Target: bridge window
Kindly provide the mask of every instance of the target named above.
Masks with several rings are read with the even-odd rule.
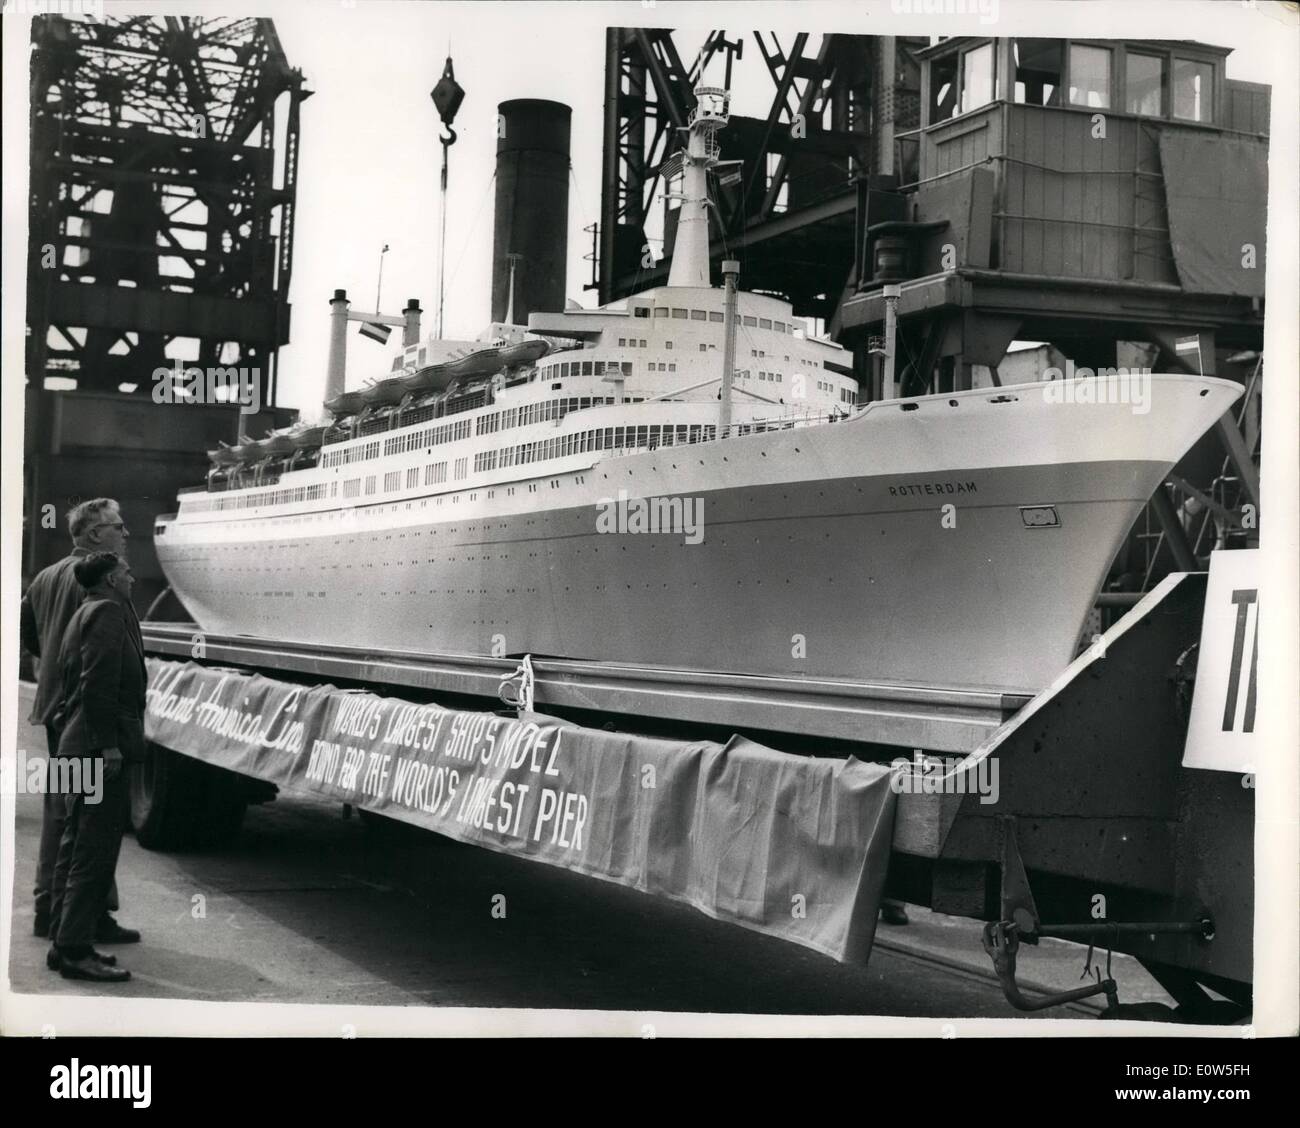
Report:
[[[691,309],[691,319],[694,320],[705,321],[707,318],[707,311]]]
[[[1059,39],[1015,39],[1013,43],[1014,81],[1013,96],[1014,102],[1038,106],[1059,106],[1063,49],[1063,42]]]
[[[724,321],[724,313],[717,311],[709,311],[709,318],[710,322],[721,323]]]
[[[655,307],[654,314],[655,318],[665,318],[669,316],[669,309],[666,307]]]
[[[683,308],[674,308],[671,310],[673,319],[687,319],[688,315],[688,311]]]
[[[1164,84],[1164,59],[1160,56],[1131,52],[1126,52],[1125,63],[1125,108],[1127,112],[1145,116],[1162,116],[1164,112],[1163,88]]]
[[[634,316],[640,318],[648,318],[650,315],[650,307],[640,306],[635,306],[633,309]]]
[[[990,42],[964,52],[961,97],[961,112],[965,113],[993,101],[994,81],[994,69],[993,46]]]
[[[1071,104],[1097,109],[1105,109],[1110,107],[1111,50],[1106,48],[1071,43],[1069,51],[1069,100]]]
[[[957,111],[957,79],[958,57],[954,55],[949,57],[933,60],[931,66],[931,100],[929,120],[933,123],[945,120],[955,115]]]
[[[1173,64],[1172,94],[1174,118],[1205,123],[1212,121],[1213,77],[1212,67],[1207,63],[1175,58]]]

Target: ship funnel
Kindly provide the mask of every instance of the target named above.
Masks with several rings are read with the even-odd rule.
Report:
[[[515,324],[526,325],[531,312],[560,312],[565,308],[571,108],[565,104],[540,99],[517,99],[499,103],[491,311],[493,322],[504,322],[509,309]]]

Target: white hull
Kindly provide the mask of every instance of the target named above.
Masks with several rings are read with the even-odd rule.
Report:
[[[296,515],[172,522],[156,543],[168,579],[202,630],[294,641],[437,653],[536,654],[696,669],[1038,691],[1070,661],[1082,623],[1121,540],[1164,474],[1240,393],[1234,384],[1207,378],[1154,376],[1149,411],[1138,415],[1129,405],[1056,403],[1042,384],[876,404],[849,421],[614,457],[577,455],[538,475],[453,491],[418,489],[381,503],[336,502]],[[702,505],[703,537],[694,545],[681,533],[598,532],[599,504],[624,490],[630,499],[673,496]],[[1023,507],[1050,507],[1058,525],[1035,526],[1036,515]]]

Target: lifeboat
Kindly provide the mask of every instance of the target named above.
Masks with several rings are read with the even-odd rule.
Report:
[[[422,393],[443,391],[458,378],[451,370],[451,365],[440,364],[422,368],[413,373],[399,378],[408,392]]]
[[[324,406],[336,416],[340,418],[357,414],[365,407],[366,403],[362,390],[354,390],[344,392],[324,402]]]
[[[500,349],[500,357],[503,367],[509,367],[533,363],[550,352],[550,342],[539,339],[529,339],[518,343],[506,346]]]
[[[287,434],[295,450],[318,447],[322,444],[325,433],[328,427],[323,424],[293,429]]]
[[[403,377],[393,377],[368,386],[361,393],[364,404],[371,407],[386,406],[396,406],[408,394],[408,390],[403,386]]]
[[[240,461],[254,462],[267,456],[269,452],[264,441],[249,440],[233,449]]]
[[[220,443],[218,449],[207,452],[210,461],[217,466],[226,467],[237,465],[240,461],[239,448],[230,446],[224,443]]]
[[[292,453],[295,449],[295,444],[290,434],[286,431],[269,433],[262,442],[264,455],[284,455]]]
[[[461,378],[494,374],[504,366],[501,358],[502,348],[493,347],[474,352],[444,364],[453,377]]]

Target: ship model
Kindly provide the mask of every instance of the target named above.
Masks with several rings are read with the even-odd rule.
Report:
[[[1046,382],[859,404],[848,353],[808,333],[784,300],[709,284],[708,178],[729,113],[727,91],[700,87],[680,160],[682,199],[668,283],[606,308],[530,314],[528,327],[495,324],[486,339],[454,348],[434,339],[403,346],[382,379],[328,400],[329,421],[214,450],[207,483],[181,493],[176,513],[156,523],[155,546],[169,582],[201,631],[327,646],[431,654],[548,656],[678,670],[1038,692],[1074,657],[1083,624],[1123,538],[1168,471],[1241,393],[1235,384],[1207,377],[1153,374],[1145,412]]]

